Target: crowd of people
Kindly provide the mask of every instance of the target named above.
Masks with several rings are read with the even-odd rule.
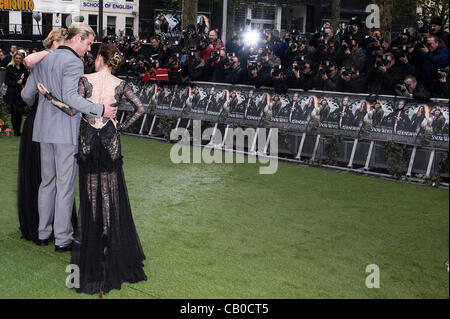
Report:
[[[336,31],[327,23],[308,38],[292,30],[280,38],[269,31],[262,32],[236,32],[225,44],[219,39],[218,30],[211,30],[207,33],[199,32],[193,24],[183,31],[181,37],[176,39],[166,37],[162,34],[156,35],[150,39],[150,49],[145,51],[141,41],[134,41],[107,36],[103,41],[116,43],[125,56],[125,61],[118,72],[146,82],[157,77],[158,69],[167,70],[169,80],[177,83],[193,81],[199,81],[274,87],[277,93],[283,94],[290,88],[309,90],[313,89],[320,90],[381,95],[400,95],[426,100],[431,97],[440,98],[448,98],[448,71],[449,45],[448,32],[444,31],[440,18],[433,18],[419,28],[413,27],[406,28],[390,39],[378,29],[367,30],[358,18],[353,18],[348,25],[341,24]]]

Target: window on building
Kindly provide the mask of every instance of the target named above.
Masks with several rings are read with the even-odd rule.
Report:
[[[0,36],[3,35],[9,34],[9,11],[0,11]]]
[[[66,24],[71,24],[71,15],[69,14],[62,14],[62,19],[61,24],[63,28],[67,28],[70,26]],[[69,20],[67,19],[70,18]]]
[[[107,16],[107,35],[115,35],[116,33],[116,17],[114,16]]]
[[[96,34],[98,34],[97,26],[98,24],[97,20],[98,16],[99,15],[95,15],[89,14],[88,17],[88,22],[89,26],[93,29]]]
[[[53,13],[42,13],[42,31],[41,31],[44,38],[50,33],[53,28]]]
[[[132,17],[126,17],[125,28],[125,35],[128,36],[133,36],[134,26],[134,18]]]
[[[276,15],[276,7],[274,6],[256,6],[252,8],[252,19],[274,20]]]
[[[32,35],[33,31],[33,21],[32,12],[22,12],[22,34],[27,35]]]
[[[298,30],[301,34],[302,33],[304,32],[303,27],[304,21],[304,17],[292,17],[291,20],[291,28],[294,29]]]

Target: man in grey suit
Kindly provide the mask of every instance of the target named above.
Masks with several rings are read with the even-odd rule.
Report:
[[[98,117],[114,118],[118,109],[110,104],[94,104],[78,95],[78,82],[84,71],[83,63],[80,58],[88,51],[94,40],[94,31],[87,25],[83,23],[74,23],[69,27],[67,39],[63,46],[50,53],[40,62],[35,66],[21,94],[23,99],[28,105],[32,105],[38,92],[37,83],[42,83],[53,96],[73,108],[79,111],[75,116],[71,117],[50,103],[43,95],[39,94],[39,102],[34,124],[33,135],[33,141],[40,143],[41,155],[41,182],[38,197],[39,223],[39,245],[46,245],[52,240],[51,235],[53,230],[55,241],[55,251],[62,252],[71,250],[73,235],[73,229],[71,220],[77,172],[76,158],[81,112]]]

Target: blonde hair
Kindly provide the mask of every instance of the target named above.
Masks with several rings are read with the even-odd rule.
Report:
[[[95,33],[91,27],[87,24],[80,22],[74,22],[68,29],[67,41],[68,40],[69,40],[76,36],[78,34],[80,34],[82,40],[84,40],[89,37],[90,34],[94,36],[95,38]]]
[[[68,35],[68,30],[64,28],[60,28],[56,29],[53,29],[49,34],[45,40],[43,40],[43,46],[48,49],[50,49],[52,45],[55,41],[58,42],[59,42],[66,39]]]
[[[15,66],[15,59],[16,55],[20,55],[22,58],[22,62],[23,64],[23,59],[25,58],[23,54],[18,50],[15,52],[14,53],[11,60],[8,64],[8,66],[12,65]]]

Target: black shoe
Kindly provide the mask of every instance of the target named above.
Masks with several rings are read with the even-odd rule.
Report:
[[[71,251],[72,249],[72,243],[69,244],[65,246],[61,246],[55,245],[55,252],[64,252]]]
[[[37,245],[40,246],[44,246],[48,245],[48,243],[54,240],[54,239],[53,235],[50,235],[49,238],[48,238],[44,240],[38,239]]]

